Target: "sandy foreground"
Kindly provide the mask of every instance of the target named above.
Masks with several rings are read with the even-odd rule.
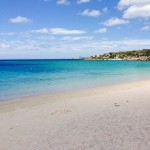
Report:
[[[144,81],[140,82],[115,86],[73,92],[50,95],[45,95],[30,97],[4,102],[0,102],[0,150],[149,150],[150,148],[150,81]]]

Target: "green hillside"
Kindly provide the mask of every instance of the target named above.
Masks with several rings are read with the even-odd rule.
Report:
[[[150,60],[150,49],[144,49],[142,50],[134,50],[130,51],[114,52],[107,53],[100,55],[95,55],[88,58],[86,59],[93,60],[113,60],[111,59],[118,60],[116,59],[121,60]]]

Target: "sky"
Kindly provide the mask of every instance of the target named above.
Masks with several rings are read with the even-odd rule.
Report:
[[[146,48],[150,48],[150,0],[0,0],[0,59],[41,59],[70,58],[88,57],[88,56],[101,54],[115,51],[136,50]]]

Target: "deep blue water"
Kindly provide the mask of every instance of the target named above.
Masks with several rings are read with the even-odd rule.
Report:
[[[8,99],[17,98],[24,96],[35,95],[45,93],[61,92],[71,90],[75,90],[89,88],[98,87],[125,82],[130,82],[148,79],[150,79],[150,61],[95,61],[73,60],[4,60],[0,62],[0,100],[4,100]]]

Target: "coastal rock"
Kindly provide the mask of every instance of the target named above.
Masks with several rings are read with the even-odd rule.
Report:
[[[149,60],[150,62],[150,56],[145,60]]]

